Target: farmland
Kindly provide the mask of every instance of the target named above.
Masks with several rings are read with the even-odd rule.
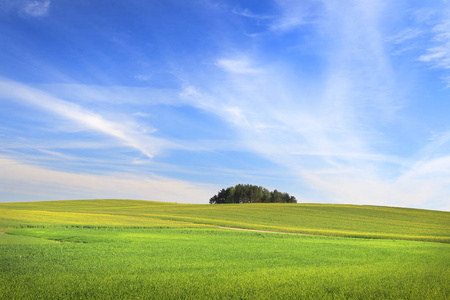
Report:
[[[129,298],[138,299],[316,299],[447,299],[450,295],[450,213],[444,212],[383,207],[305,204],[190,205],[126,200],[79,200],[0,204],[0,261],[0,299],[19,299]],[[265,232],[252,232],[221,229],[221,226],[303,234],[285,234]]]

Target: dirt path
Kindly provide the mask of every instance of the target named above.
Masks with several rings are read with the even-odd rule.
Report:
[[[311,234],[295,233],[286,232],[274,231],[263,230],[251,229],[239,228],[231,227],[227,227],[221,226],[218,228],[225,229],[235,230],[248,231],[258,232],[269,233],[276,233],[283,234],[300,235],[309,235]]]

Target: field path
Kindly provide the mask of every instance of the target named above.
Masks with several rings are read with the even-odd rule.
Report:
[[[295,233],[289,232],[271,231],[266,230],[248,229],[244,228],[228,227],[221,226],[218,228],[225,229],[235,230],[248,231],[258,232],[269,233],[275,233],[284,234],[301,235],[310,235],[312,234]]]

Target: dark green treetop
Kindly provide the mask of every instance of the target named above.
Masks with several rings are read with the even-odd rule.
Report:
[[[291,196],[287,193],[283,193],[276,190],[270,191],[263,187],[254,185],[246,184],[238,184],[238,185],[224,189],[220,190],[217,195],[214,195],[209,201],[210,204],[244,203],[297,203],[296,197]]]

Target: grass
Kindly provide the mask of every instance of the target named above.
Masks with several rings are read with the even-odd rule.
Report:
[[[97,200],[93,201],[61,201],[0,204],[0,231],[6,234],[0,234],[0,299],[450,299],[450,276],[449,213],[395,208],[321,205],[184,205],[139,201]],[[213,225],[300,232],[309,230],[330,236],[312,236],[240,231],[220,229]]]
[[[450,243],[450,213],[446,212],[414,209],[368,206],[309,204],[248,204],[226,205],[192,205],[130,200],[79,200],[77,201],[56,201],[0,204],[0,227],[11,226],[88,226],[131,227],[164,227],[223,226],[332,236],[415,240]]]

